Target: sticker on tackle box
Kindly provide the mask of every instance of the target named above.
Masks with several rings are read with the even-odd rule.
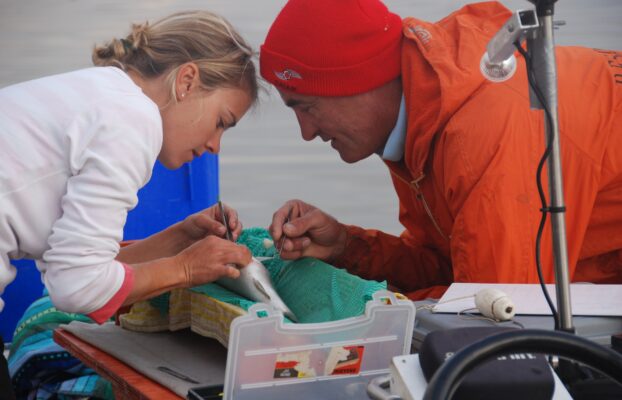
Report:
[[[287,353],[281,353],[277,355],[274,371],[274,378],[302,378],[315,377],[316,375],[315,370],[310,367],[310,361],[311,351],[301,351],[303,352]]]
[[[331,348],[331,349],[325,364],[325,375],[354,375],[359,374],[363,358],[364,350],[364,346],[340,346]]]

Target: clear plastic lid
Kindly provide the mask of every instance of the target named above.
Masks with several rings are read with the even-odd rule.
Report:
[[[415,317],[415,307],[411,301],[398,299],[390,291],[377,291],[367,304],[364,315],[332,322],[308,324],[284,324],[281,312],[261,303],[250,307],[248,314],[237,318],[232,322],[229,340],[224,392],[224,399],[278,400],[283,399],[355,399],[366,398],[366,388],[369,381],[377,376],[388,373],[391,360],[394,356],[409,354]]]

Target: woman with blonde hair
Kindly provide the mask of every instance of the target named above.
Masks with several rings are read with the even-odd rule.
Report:
[[[95,67],[20,83],[0,90],[0,295],[17,274],[9,259],[34,258],[53,303],[59,310],[85,314],[100,323],[110,318],[119,307],[154,296],[174,288],[193,286],[213,281],[223,276],[238,277],[240,267],[250,263],[251,257],[247,249],[224,239],[225,228],[213,207],[193,215],[155,235],[120,249],[126,213],[137,204],[137,191],[149,181],[156,158],[167,168],[174,169],[206,152],[218,153],[223,132],[237,123],[257,99],[257,83],[251,48],[227,21],[208,11],[176,13],[153,24],[133,25],[130,35],[95,48],[92,57]],[[224,206],[235,239],[242,229],[234,210]],[[5,305],[0,298],[0,312]]]

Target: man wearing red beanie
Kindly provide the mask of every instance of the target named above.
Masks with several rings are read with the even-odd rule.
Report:
[[[434,24],[408,17],[403,21],[378,0],[290,0],[275,20],[260,51],[261,75],[277,88],[286,105],[295,111],[304,140],[329,140],[344,161],[352,163],[378,153],[389,168],[400,203],[400,220],[406,229],[399,237],[340,223],[322,211],[297,199],[289,201],[275,213],[270,230],[276,241],[285,233],[284,258],[317,257],[368,279],[386,280],[412,298],[439,297],[451,282],[536,283],[535,238],[541,216],[535,169],[544,150],[542,112],[530,110],[525,64],[521,57],[516,75],[502,83],[489,83],[480,73],[479,62],[489,40],[512,14],[497,2],[469,5]],[[571,280],[622,284],[622,158],[617,154],[622,145],[622,53],[560,46],[557,51],[560,132],[565,194],[569,266]],[[540,247],[545,281],[553,282],[551,234],[548,224]]]

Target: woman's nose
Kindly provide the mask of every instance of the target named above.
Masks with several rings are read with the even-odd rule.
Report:
[[[208,152],[212,154],[218,154],[220,150],[220,134],[218,137],[214,138],[211,139],[206,142],[205,147]]]

